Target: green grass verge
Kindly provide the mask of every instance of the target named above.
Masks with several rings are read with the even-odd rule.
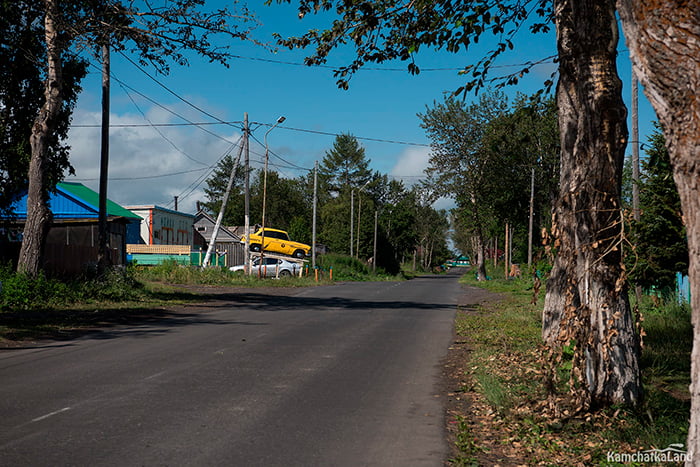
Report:
[[[504,300],[480,308],[458,310],[456,328],[457,337],[468,342],[471,350],[464,372],[478,398],[491,407],[497,420],[494,424],[501,433],[500,449],[518,451],[529,464],[568,464],[607,465],[607,452],[632,453],[650,449],[663,449],[674,443],[685,443],[688,431],[689,399],[688,391],[692,335],[689,308],[672,303],[655,306],[645,299],[640,304],[645,336],[641,362],[646,399],[639,408],[612,407],[589,414],[564,413],[554,416],[546,406],[547,393],[544,388],[540,346],[541,314],[544,292],[542,287],[537,305],[532,305],[532,278],[505,280],[499,271],[488,271],[492,280],[478,283],[470,273],[461,278],[464,283],[503,294]],[[477,445],[482,439],[475,424],[464,425],[460,443],[463,447]]]

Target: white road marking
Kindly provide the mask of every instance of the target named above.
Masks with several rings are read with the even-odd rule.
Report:
[[[69,410],[71,409],[70,407],[66,407],[61,409],[33,419],[32,422],[36,422],[41,421],[50,417]]]

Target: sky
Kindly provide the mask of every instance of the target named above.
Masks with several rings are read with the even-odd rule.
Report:
[[[177,195],[179,211],[195,213],[197,201],[205,201],[205,181],[220,159],[231,152],[235,158],[245,112],[253,130],[250,149],[251,166],[261,169],[264,159],[264,135],[281,115],[287,119],[267,134],[271,168],[287,178],[305,175],[332,147],[336,134],[352,133],[364,148],[372,169],[410,185],[422,179],[429,160],[430,145],[417,115],[465,83],[456,70],[479,60],[490,44],[487,40],[469,54],[422,50],[415,59],[423,71],[418,76],[407,73],[405,62],[370,64],[351,79],[349,90],[338,89],[332,67],[347,64],[351,57],[346,49],[331,54],[326,67],[309,67],[302,65],[306,51],[268,48],[240,41],[230,43],[230,68],[193,56],[188,67],[172,66],[169,75],[157,74],[153,69],[136,67],[135,58],[112,53],[111,68],[110,148],[108,198],[122,205],[156,205],[172,209]],[[75,109],[68,141],[76,174],[65,179],[80,182],[97,191],[99,184],[101,100],[100,64],[94,61]],[[258,41],[275,45],[271,34],[296,35],[324,24],[312,15],[300,20],[293,6],[281,5],[264,6],[250,1],[249,5],[262,24],[252,33]],[[505,73],[517,70],[517,65],[556,54],[555,33],[533,36],[522,30],[515,43],[515,50],[495,63],[494,71]],[[557,68],[551,61],[535,67],[519,85],[503,89],[511,100],[518,93],[533,94]],[[631,83],[629,57],[624,41],[620,41],[618,62],[625,100],[629,103]],[[656,116],[640,91],[640,141],[645,142]],[[443,199],[435,203],[438,208],[451,208],[452,201]],[[468,94],[467,102],[476,98]]]

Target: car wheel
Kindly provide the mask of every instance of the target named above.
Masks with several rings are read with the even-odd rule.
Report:
[[[304,259],[306,255],[305,254],[303,250],[296,250],[293,255],[296,258],[300,259]]]
[[[284,269],[280,271],[279,274],[280,277],[287,277],[291,276],[291,272],[288,270]]]
[[[261,245],[259,244],[251,244],[250,246],[250,250],[254,252],[260,252],[261,248]]]

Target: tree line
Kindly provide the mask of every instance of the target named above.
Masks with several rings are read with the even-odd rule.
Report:
[[[317,242],[326,246],[329,251],[353,256],[365,261],[373,260],[378,268],[392,274],[397,273],[403,264],[412,269],[428,270],[442,263],[452,255],[448,245],[449,220],[447,211],[436,209],[431,205],[434,199],[426,195],[431,189],[422,183],[408,188],[404,183],[369,168],[371,160],[358,140],[349,133],[336,136],[333,144],[319,163],[317,174],[312,170],[297,178],[285,178],[272,169],[267,172],[266,226],[287,230],[293,240],[311,243],[314,195],[314,179],[316,179],[317,231]],[[245,166],[237,165],[233,157],[227,156],[217,166],[206,182],[205,192],[206,200],[200,204],[209,213],[219,213],[229,174],[235,170],[236,189],[231,193],[223,219],[225,225],[244,225],[244,188]],[[250,217],[252,224],[260,221],[262,214],[262,195],[264,171],[251,169],[250,200]]]

